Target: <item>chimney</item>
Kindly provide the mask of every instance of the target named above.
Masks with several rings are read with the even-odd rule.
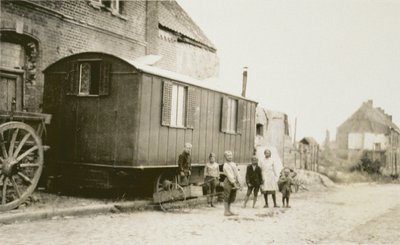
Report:
[[[392,120],[392,115],[387,115],[389,120],[392,122],[393,118]]]
[[[242,89],[242,97],[245,97],[246,96],[247,80],[247,71],[248,67],[244,67],[243,70],[243,74]]]

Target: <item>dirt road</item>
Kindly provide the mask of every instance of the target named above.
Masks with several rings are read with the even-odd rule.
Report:
[[[240,208],[241,203],[237,203],[232,209],[240,215],[232,217],[223,217],[222,204],[215,208],[198,208],[186,213],[143,212],[139,213],[107,215],[103,215],[92,217],[73,218],[69,217],[60,219],[0,226],[0,244],[157,244],[204,244],[208,242],[212,244],[283,244],[348,243],[352,244],[367,243],[379,243],[400,244],[400,185],[354,184],[356,185],[340,186],[333,190],[321,192],[306,192],[293,195],[291,209],[276,208],[264,209],[261,198],[255,209],[250,208],[244,209]]]

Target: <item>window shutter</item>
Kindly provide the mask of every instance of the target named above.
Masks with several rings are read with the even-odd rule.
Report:
[[[99,87],[99,95],[102,96],[109,95],[110,91],[110,87],[111,67],[111,63],[107,62],[102,62],[101,65],[101,75]]]
[[[161,124],[165,126],[169,126],[170,125],[171,113],[171,109],[172,89],[172,83],[167,81],[164,81],[163,84],[163,91],[162,110],[162,120]]]
[[[197,117],[198,113],[197,95],[197,91],[195,87],[188,87],[188,91],[187,110],[186,127],[191,128],[193,129],[194,127],[195,121]]]
[[[236,132],[239,133],[243,132],[242,131],[245,118],[244,117],[245,108],[246,104],[245,101],[241,100],[239,100],[238,103],[237,120],[237,128]]]
[[[221,120],[221,131],[223,132],[227,132],[227,127],[228,105],[228,97],[224,96],[222,98],[222,103]]]
[[[70,65],[70,69],[68,75],[68,90],[67,94],[72,95],[77,95],[79,92],[79,63],[77,62],[71,62]]]

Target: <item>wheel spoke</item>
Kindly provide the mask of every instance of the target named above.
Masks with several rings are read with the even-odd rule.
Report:
[[[7,182],[7,178],[6,176],[3,182],[2,197],[2,204],[3,206],[6,202],[6,198]]]
[[[34,146],[32,147],[28,150],[24,152],[24,153],[17,157],[16,161],[17,159],[17,163],[18,162],[28,155],[29,154],[34,151],[38,149],[38,146]]]
[[[16,139],[19,131],[19,128],[18,128],[14,130],[11,141],[10,142],[8,154],[10,157],[13,153],[14,148]]]
[[[30,180],[27,176],[20,172],[18,172],[18,174],[22,179],[30,184],[32,184],[31,178]]]
[[[20,164],[21,169],[22,168],[29,167],[39,167],[40,165],[39,164],[31,163],[24,163]]]
[[[27,133],[20,142],[17,149],[16,150],[13,155],[14,159],[17,156],[25,143],[31,135],[30,133]]]
[[[4,184],[3,183],[4,175],[0,175],[0,185]]]
[[[4,161],[4,160],[1,156],[0,159],[1,163],[5,162]]]
[[[16,182],[15,181],[14,177],[11,177],[10,180],[17,194],[18,198],[22,197],[21,196],[21,194],[18,188],[18,186]]]
[[[4,143],[5,143],[3,135],[3,133],[0,133],[0,145],[2,153],[4,158],[8,158],[8,156],[5,145]]]

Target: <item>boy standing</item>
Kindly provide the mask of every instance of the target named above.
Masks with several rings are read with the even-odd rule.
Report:
[[[291,185],[293,185],[294,184],[291,175],[290,177],[291,171],[290,169],[286,167],[286,168],[283,169],[283,173],[280,177],[278,183],[279,190],[282,194],[282,199],[283,207],[290,208],[289,204],[289,200],[291,191]],[[293,171],[294,176],[296,176],[296,173]],[[286,206],[285,204],[286,201]]]
[[[214,207],[213,202],[213,198],[215,194],[216,190],[216,188],[219,184],[219,174],[220,176],[219,168],[219,164],[214,161],[216,161],[216,157],[215,153],[210,153],[209,157],[209,161],[206,165],[204,171],[205,180],[203,181],[206,183],[207,187],[207,203],[212,207]]]
[[[251,158],[252,164],[247,165],[246,174],[246,183],[248,187],[247,192],[243,206],[243,208],[245,208],[250,196],[252,192],[254,193],[253,206],[254,209],[256,203],[258,194],[262,180],[261,169],[258,165],[258,159],[255,155]]]
[[[223,171],[226,177],[224,181],[224,215],[226,216],[230,216],[235,215],[235,214],[231,212],[230,208],[232,203],[235,201],[237,189],[241,188],[240,187],[239,179],[239,175],[236,163],[233,162],[233,155],[231,151],[225,151],[224,155],[225,159],[225,162],[223,166]]]

